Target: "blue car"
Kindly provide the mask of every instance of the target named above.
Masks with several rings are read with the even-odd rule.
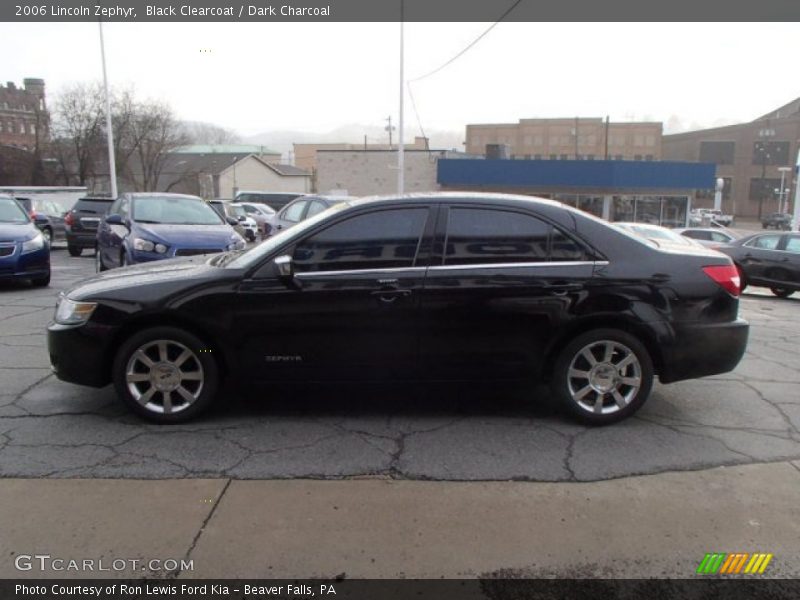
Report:
[[[196,196],[162,193],[128,193],[120,196],[111,206],[98,227],[96,261],[97,272],[110,268],[176,257],[189,256],[244,249],[246,244],[243,238],[232,228],[231,223],[219,215],[207,202]]]
[[[0,280],[15,279],[30,279],[35,286],[47,286],[50,281],[50,250],[49,245],[33,220],[14,198],[0,195]]]

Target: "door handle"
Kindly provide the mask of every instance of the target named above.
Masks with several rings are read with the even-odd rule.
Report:
[[[382,303],[392,303],[399,297],[407,297],[412,294],[412,290],[406,289],[387,288],[387,289],[376,290],[371,292],[371,295],[378,298]]]

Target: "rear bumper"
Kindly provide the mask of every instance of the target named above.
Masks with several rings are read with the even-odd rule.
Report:
[[[68,245],[83,248],[94,248],[96,245],[96,232],[92,231],[87,233],[77,232],[66,232],[66,238]]]
[[[663,363],[659,376],[660,382],[665,383],[725,373],[731,371],[737,366],[745,352],[749,334],[749,323],[741,318],[733,322],[724,323],[684,325],[676,328],[674,342],[663,350]]]

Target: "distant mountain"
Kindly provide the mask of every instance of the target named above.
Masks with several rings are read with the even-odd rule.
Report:
[[[364,135],[368,144],[388,144],[389,138],[388,133],[381,126],[349,124],[324,133],[289,130],[273,130],[241,138],[244,143],[263,145],[282,153],[284,158],[288,159],[294,143],[348,143],[357,144],[364,143]],[[464,131],[431,130],[426,132],[431,149],[464,150]],[[405,144],[413,143],[415,136],[422,136],[419,132],[415,132],[409,128],[405,128]],[[397,144],[397,132],[393,131],[392,142]]]

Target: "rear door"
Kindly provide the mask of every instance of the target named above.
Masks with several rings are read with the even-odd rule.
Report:
[[[744,244],[741,262],[748,279],[755,283],[759,281],[767,282],[772,279],[774,269],[780,266],[781,254],[778,250],[783,235],[779,233],[773,233],[759,235]]]
[[[773,270],[772,276],[775,281],[788,284],[791,288],[800,288],[800,234],[785,234],[780,246],[780,256]]]
[[[527,212],[497,207],[455,204],[442,207],[434,245],[434,254],[423,291],[421,308],[423,321],[420,358],[428,377],[449,379],[500,378],[514,379],[535,376],[547,345],[565,321],[570,319],[571,311],[592,276],[594,261],[583,245],[544,219]]]

